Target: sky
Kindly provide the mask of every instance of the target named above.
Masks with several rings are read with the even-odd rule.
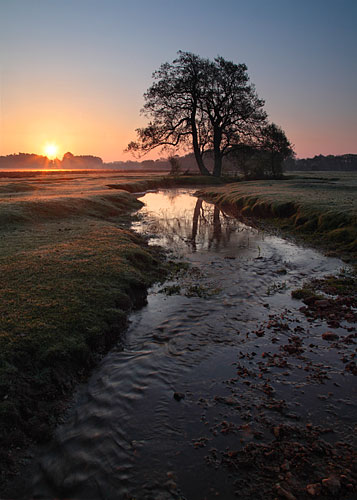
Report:
[[[283,127],[299,158],[331,154],[357,153],[357,0],[351,0],[206,0],[57,0],[0,0],[0,155],[24,152],[43,154],[45,145],[53,143],[58,146],[58,158],[68,151],[74,154],[92,154],[102,157],[104,161],[131,160],[133,156],[123,152],[128,143],[136,138],[135,130],[148,122],[139,112],[144,103],[143,94],[152,84],[152,74],[163,62],[172,62],[178,50],[187,51],[212,59],[218,55],[237,63],[244,63],[260,97],[265,100],[269,120]],[[160,157],[159,151],[145,158]]]

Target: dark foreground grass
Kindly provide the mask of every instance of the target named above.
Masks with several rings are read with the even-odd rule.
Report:
[[[208,201],[216,203],[226,210],[238,216],[254,217],[267,220],[284,231],[299,237],[310,244],[317,246],[335,255],[355,263],[357,258],[357,176],[353,173],[339,177],[326,176],[325,178],[320,174],[320,178],[308,177],[299,177],[277,181],[261,181],[243,182],[226,185],[222,187],[213,187],[199,191],[199,195]]]
[[[65,399],[77,382],[87,376],[91,368],[119,339],[126,326],[129,311],[145,303],[148,286],[165,275],[165,269],[159,252],[147,246],[146,242],[125,228],[129,211],[141,205],[131,194],[116,191],[108,197],[101,195],[96,199],[84,200],[67,199],[26,202],[26,206],[7,203],[6,224],[0,232],[0,450],[1,480],[16,471],[19,450],[34,441],[47,440],[63,409]],[[16,222],[10,217],[16,212]]]

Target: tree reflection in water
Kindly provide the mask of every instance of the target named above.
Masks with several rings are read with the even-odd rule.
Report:
[[[191,244],[193,251],[196,251],[197,247],[196,241],[198,236],[202,239],[202,235],[205,241],[206,240],[208,249],[213,247],[217,248],[221,246],[225,247],[230,240],[230,236],[233,230],[230,220],[217,206],[205,204],[203,207],[203,199],[197,199],[193,214]],[[222,231],[221,217],[226,220]]]
[[[140,232],[144,231],[150,236],[155,235],[153,243],[183,252],[196,252],[204,249],[215,251],[231,248],[234,252],[239,248],[249,248],[257,233],[257,231],[236,218],[225,212],[220,208],[195,197],[189,192],[180,192],[175,190],[165,192],[149,193],[143,197],[143,201],[149,204],[142,209],[142,214],[146,216],[144,226],[139,222],[136,228]]]

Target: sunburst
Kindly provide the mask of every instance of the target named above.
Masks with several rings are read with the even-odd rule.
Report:
[[[58,146],[54,143],[47,143],[44,148],[44,152],[48,159],[52,160],[56,158],[57,156],[58,150]]]

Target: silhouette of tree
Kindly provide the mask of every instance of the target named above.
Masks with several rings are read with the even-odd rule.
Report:
[[[266,115],[263,109],[264,101],[258,98],[254,86],[250,83],[245,64],[235,64],[220,57],[211,61],[194,54],[180,51],[177,58],[171,63],[165,63],[152,75],[155,81],[144,95],[145,103],[142,111],[150,121],[146,127],[137,129],[138,140],[129,144],[126,151],[145,153],[157,147],[165,147],[192,146],[198,168],[203,175],[211,175],[204,161],[206,152],[213,153],[214,161],[213,176],[221,176],[223,158],[237,145],[248,141],[252,142],[258,134],[261,127],[265,125]]]
[[[242,172],[245,178],[247,179],[250,177],[252,168],[252,163],[255,163],[253,159],[257,152],[255,148],[249,145],[244,144],[240,144],[232,149],[229,156],[230,160],[233,161],[235,168]]]
[[[241,144],[232,148],[230,154],[230,160],[233,161],[233,165],[241,171],[246,179],[277,178],[281,177],[283,169],[283,162],[288,158],[293,158],[294,154],[293,147],[287,138],[284,131],[274,123],[261,128],[257,136],[258,140],[254,146],[247,144]]]
[[[324,171],[332,170],[345,171],[357,171],[357,154],[345,154],[336,156],[331,155],[325,156],[321,155],[317,155],[312,158],[301,159],[297,160],[292,164],[290,162],[290,170],[300,170],[307,171],[311,170]]]
[[[63,155],[62,161],[72,161],[74,159],[74,155],[70,152],[68,152]]]
[[[181,166],[180,164],[179,157],[177,156],[171,156],[169,157],[170,169],[170,175],[176,176],[180,174],[181,170]]]
[[[287,138],[284,131],[280,127],[273,123],[271,123],[262,129],[261,133],[262,139],[262,149],[266,152],[269,157],[269,161],[271,174],[274,178],[280,177],[282,173],[282,169],[283,161],[290,157],[293,157],[294,153],[293,147]]]
[[[86,168],[101,168],[103,165],[103,160],[99,157],[91,155],[80,155],[76,156],[71,153],[72,152],[68,152],[63,155],[62,162],[62,167],[65,168],[81,169]]]
[[[12,169],[41,169],[48,168],[50,162],[46,156],[39,155],[31,153],[20,153],[16,154],[12,154],[5,156],[0,156],[0,168],[3,169],[7,168]]]

